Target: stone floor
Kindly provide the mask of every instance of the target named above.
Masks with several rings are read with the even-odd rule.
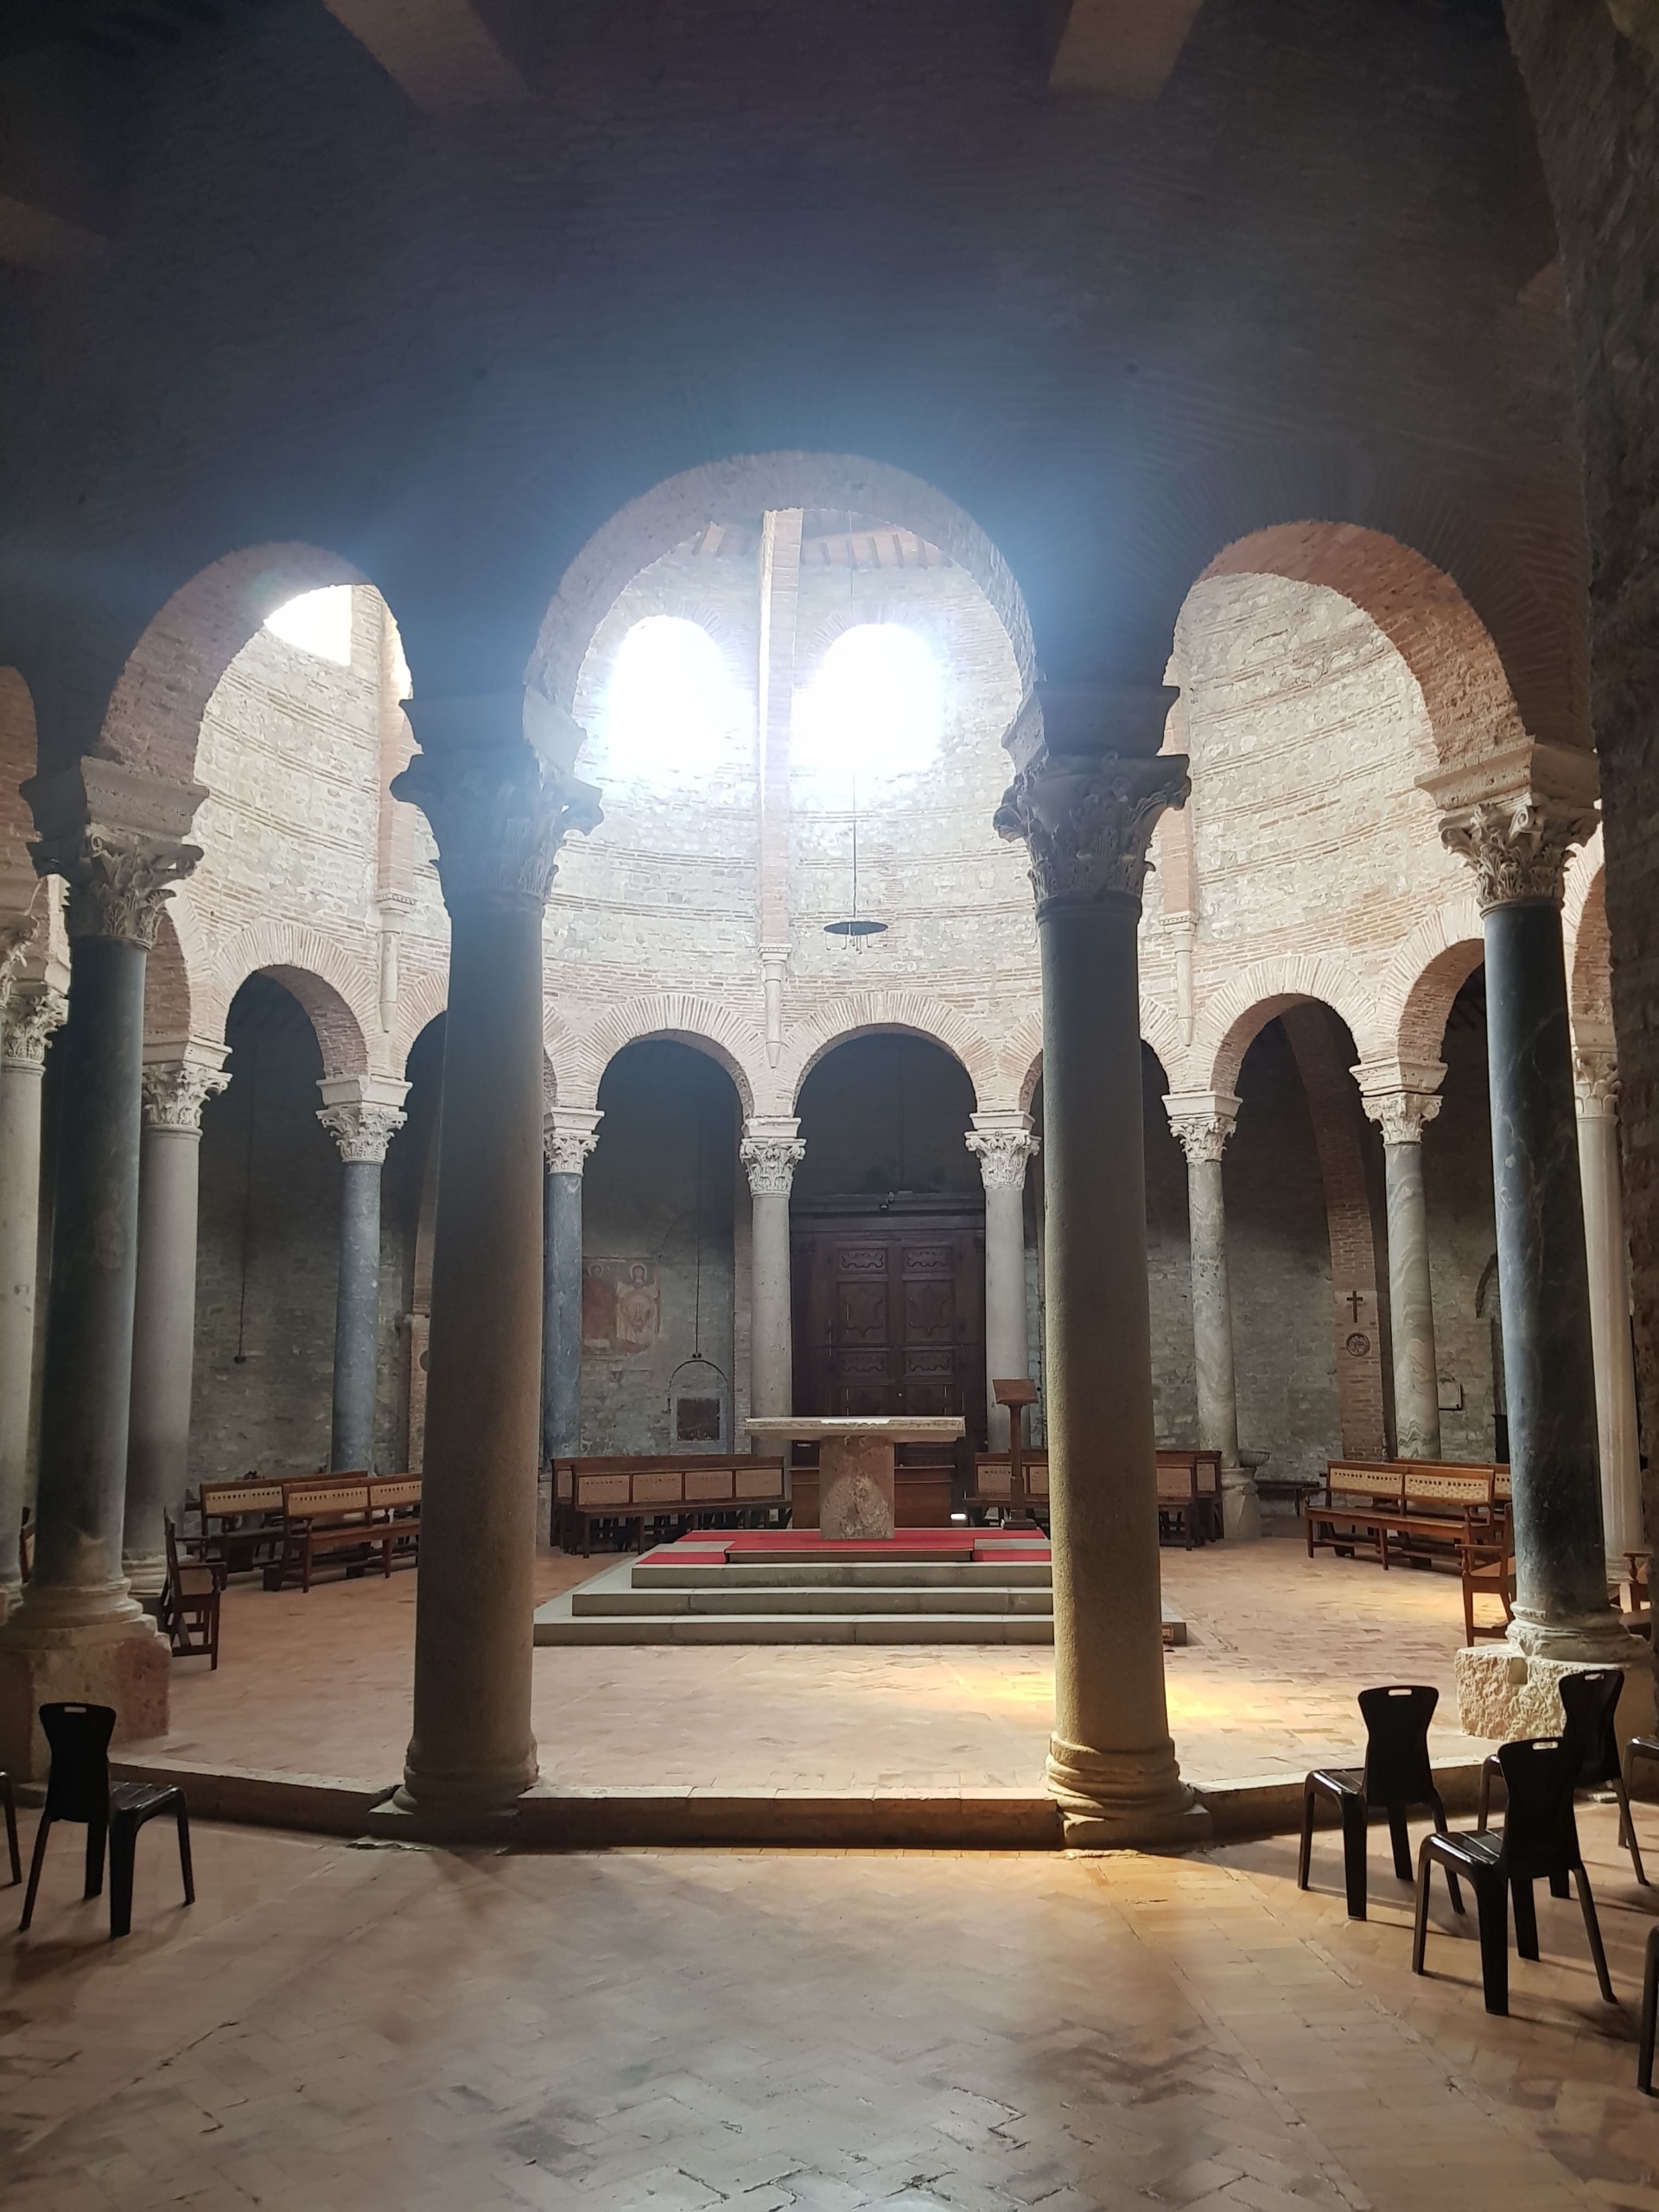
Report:
[[[1052,1652],[1041,1647],[726,1647],[548,1649],[536,1653],[534,1719],[544,1777],[554,1783],[800,1789],[1039,1787],[1052,1719]],[[1454,1577],[1307,1555],[1292,1541],[1163,1553],[1165,1591],[1188,1615],[1190,1643],[1166,1655],[1172,1725],[1185,1772],[1198,1783],[1297,1772],[1357,1743],[1356,1690],[1370,1682],[1411,1679],[1441,1688],[1441,1722],[1431,1737],[1436,1757],[1471,1756],[1478,1747],[1456,1729],[1452,1654],[1461,1641],[1460,1591]],[[408,1730],[416,1575],[406,1570],[392,1579],[321,1584],[306,1595],[238,1586],[226,1595],[219,1673],[194,1660],[175,1664],[171,1735],[143,1747],[143,1754],[388,1783],[399,1774]],[[537,1562],[537,1601],[593,1573],[604,1561],[556,1558]]]
[[[556,1857],[452,1853],[204,1827],[198,1834],[199,1904],[181,1909],[167,1834],[143,1837],[135,1934],[111,1947],[99,1905],[79,1903],[74,1841],[54,1851],[34,1931],[0,1936],[0,2190],[8,2211],[486,2212],[486,2208],[838,2212],[1553,2212],[1565,2207],[1648,2212],[1659,2202],[1659,2109],[1634,2092],[1633,1996],[1652,1905],[1616,1859],[1611,1817],[1590,1808],[1582,1823],[1621,2005],[1600,2005],[1573,1908],[1539,1898],[1544,1961],[1515,1967],[1511,2018],[1489,2019],[1478,1998],[1476,1944],[1438,1899],[1428,1980],[1410,1977],[1407,1904],[1375,1839],[1371,1919],[1344,1918],[1333,1851],[1321,1856],[1319,1894],[1298,1895],[1287,1840],[1191,1859],[700,1853]]]

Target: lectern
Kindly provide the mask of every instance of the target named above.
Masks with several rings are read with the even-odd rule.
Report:
[[[1003,1526],[1013,1529],[1034,1528],[1037,1524],[1030,1510],[1025,1478],[1025,1409],[1037,1402],[1038,1391],[1029,1377],[994,1378],[992,1386],[996,1402],[1009,1410],[1010,1501]]]

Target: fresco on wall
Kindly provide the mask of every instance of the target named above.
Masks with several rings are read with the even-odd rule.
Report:
[[[595,1258],[584,1262],[582,1306],[582,1340],[584,1353],[625,1358],[652,1355],[661,1334],[661,1288],[658,1269],[653,1262],[638,1258]]]

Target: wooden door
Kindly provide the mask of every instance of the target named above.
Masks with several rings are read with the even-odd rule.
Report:
[[[877,1217],[798,1223],[795,1234],[797,1411],[817,1415],[962,1414],[976,1433],[984,1421],[983,1228],[959,1217]]]

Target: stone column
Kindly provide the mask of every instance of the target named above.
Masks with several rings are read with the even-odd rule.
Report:
[[[1252,1479],[1239,1458],[1234,1347],[1227,1258],[1222,1160],[1224,1147],[1236,1121],[1239,1101],[1230,1094],[1172,1094],[1165,1101],[1170,1125],[1186,1157],[1188,1177],[1189,1236],[1196,1386],[1199,1444],[1220,1453],[1224,1528],[1228,1537],[1253,1538],[1261,1535],[1260,1503]]]
[[[555,1109],[545,1118],[543,1139],[547,1171],[544,1190],[542,1465],[580,1453],[582,1267],[582,1185],[585,1161],[597,1146],[598,1112]]]
[[[1644,1546],[1633,1351],[1630,1328],[1629,1259],[1624,1220],[1618,1142],[1618,1078],[1611,1052],[1581,1049],[1573,1057],[1592,1340],[1594,1352],[1605,1545],[1610,1577],[1628,1573],[1624,1553]]]
[[[542,1336],[543,916],[563,836],[599,820],[595,793],[511,734],[532,702],[517,699],[413,703],[412,717],[425,749],[395,781],[395,794],[421,807],[433,827],[451,934],[434,1241],[412,1732],[397,1807],[433,1833],[466,1834],[509,1809],[537,1772],[531,1718],[533,1589]],[[571,760],[582,733],[547,709],[561,726],[544,734]],[[496,741],[463,748],[480,727]]]
[[[16,1601],[20,1588],[18,1534],[26,1497],[35,1327],[36,1275],[39,1249],[42,1076],[48,1040],[65,1019],[67,1006],[62,993],[40,986],[15,988],[0,1028],[0,1622]]]
[[[135,1596],[154,1602],[165,1580],[164,1515],[179,1510],[186,1484],[193,1382],[200,1124],[203,1104],[227,1084],[223,1046],[189,1046],[144,1063],[132,1380],[123,1532],[123,1567]]]
[[[763,1416],[785,1416],[792,1411],[792,1338],[790,1195],[794,1171],[805,1153],[795,1117],[752,1117],[746,1124],[739,1157],[747,1174],[753,1198],[753,1266],[752,1414]]]
[[[1422,1156],[1422,1130],[1440,1109],[1438,1086],[1445,1068],[1439,1063],[1421,1067],[1356,1068],[1365,1113],[1379,1126],[1383,1139],[1388,1224],[1388,1249],[1396,1456],[1402,1459],[1438,1460],[1441,1455],[1438,1375]]]
[[[51,1268],[41,1398],[36,1543],[33,1579],[0,1631],[0,1765],[29,1777],[44,1770],[46,1753],[35,1708],[53,1698],[88,1699],[116,1708],[116,1740],[165,1732],[170,1658],[166,1643],[129,1590],[121,1566],[129,1441],[136,1286],[145,963],[168,887],[200,858],[199,850],[168,836],[96,825],[44,837],[32,849],[39,868],[67,878],[71,975],[68,1017],[62,1040],[62,1110],[58,1131]]]
[[[1543,745],[1515,750],[1475,771],[1445,772],[1421,780],[1442,805],[1442,837],[1474,867],[1483,912],[1498,1268],[1512,1471],[1517,1592],[1510,1640],[1535,1669],[1630,1662],[1635,1647],[1610,1607],[1602,1513],[1594,1358],[1560,912],[1566,856],[1595,824],[1594,758]],[[1470,1726],[1472,1694],[1465,1687],[1487,1654],[1459,1656],[1460,1707]],[[1515,1733],[1513,1722],[1475,1733]]]
[[[341,1158],[340,1214],[329,1465],[333,1470],[373,1471],[378,1389],[382,1170],[391,1140],[406,1120],[400,1105],[408,1086],[385,1078],[323,1078],[319,1086],[326,1101],[316,1118],[335,1139]]]
[[[1173,691],[1046,688],[1023,709],[1006,741],[1017,772],[995,818],[1001,833],[1028,843],[1036,899],[1043,984],[1047,1353],[1046,1382],[1052,1548],[1056,1719],[1047,1773],[1073,1844],[1166,1846],[1205,1839],[1209,1818],[1181,1779],[1168,1729],[1164,1683],[1146,1234],[1137,937],[1148,842],[1158,816],[1187,793],[1185,759],[1156,755]]]
[[[965,1145],[979,1161],[985,1193],[985,1332],[989,1448],[995,1452],[1007,1450],[1010,1439],[1010,1409],[996,1403],[991,1387],[997,1378],[1026,1376],[1029,1360],[1027,1302],[1024,1193],[1027,1166],[1039,1145],[1025,1115],[1011,1119],[976,1114]]]

